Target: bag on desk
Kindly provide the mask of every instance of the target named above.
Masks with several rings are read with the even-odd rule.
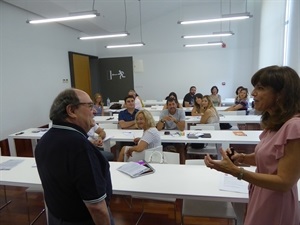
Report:
[[[122,108],[122,104],[118,103],[115,103],[111,105],[110,108],[111,109],[121,109]]]

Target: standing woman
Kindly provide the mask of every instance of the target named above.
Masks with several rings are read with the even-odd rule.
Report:
[[[202,108],[200,123],[202,124],[206,124],[219,123],[219,117],[218,113],[213,104],[210,98],[210,96],[207,95],[203,96],[202,103],[201,102]]]
[[[231,157],[235,164],[232,163],[224,150],[220,150],[224,160],[218,161],[212,160],[208,154],[205,158],[205,164],[209,167],[216,170],[233,175],[238,179],[242,179],[250,183],[249,188],[249,200],[244,225],[268,224],[285,225],[300,225],[300,212],[298,200],[298,196],[297,183],[300,177],[300,79],[297,73],[289,67],[270,66],[260,70],[253,75],[251,82],[254,87],[252,93],[255,103],[255,109],[262,112],[262,119],[261,123],[264,129],[260,137],[260,143],[255,147],[255,152],[250,154],[236,153]],[[257,167],[256,172],[251,172],[237,166],[240,163],[249,164]],[[229,148],[226,152],[230,152]]]
[[[219,90],[217,87],[218,86],[213,86],[211,89],[211,93],[210,97],[214,106],[217,107],[217,106],[221,106],[221,96],[218,94]]]
[[[118,159],[119,162],[127,161],[129,157],[133,156],[132,155],[132,152],[141,152],[145,150],[146,149],[157,147],[161,145],[161,141],[160,134],[156,127],[156,124],[152,115],[149,111],[145,110],[141,110],[137,112],[135,119],[136,125],[137,125],[139,129],[143,129],[143,134],[141,138],[134,138],[133,142],[137,145],[133,146],[124,146],[121,150]]]
[[[191,112],[191,115],[194,116],[201,116],[201,106],[203,95],[200,93],[198,93],[194,95],[194,106]]]
[[[102,95],[100,93],[96,93],[94,96],[94,107],[93,105],[94,115],[97,116],[104,116],[103,103]]]

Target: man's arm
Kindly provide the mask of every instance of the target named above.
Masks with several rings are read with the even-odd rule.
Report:
[[[85,203],[86,206],[95,224],[96,225],[110,225],[110,218],[108,210],[106,204],[105,200],[102,200],[102,201],[95,203]]]
[[[132,121],[128,121],[120,120],[119,123],[120,128],[123,129],[136,129],[136,125],[134,120]]]

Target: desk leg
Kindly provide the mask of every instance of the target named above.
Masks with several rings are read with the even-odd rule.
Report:
[[[8,136],[8,140],[10,152],[10,156],[17,156],[16,151],[15,142],[13,137]]]
[[[37,143],[37,139],[31,139],[32,151],[34,157],[35,155],[35,150]]]
[[[245,212],[246,210],[246,203],[236,203],[232,202],[232,205],[237,216],[237,225],[243,225]]]

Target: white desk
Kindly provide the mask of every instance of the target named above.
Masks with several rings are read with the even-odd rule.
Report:
[[[259,136],[262,131],[251,131],[249,130],[243,131],[247,136],[238,136],[234,134],[232,130],[202,130],[201,133],[210,133],[212,138],[206,138],[190,139],[186,137],[186,134],[193,131],[187,130],[184,131],[185,135],[181,136],[174,134],[178,131],[171,131],[171,135],[164,135],[164,131],[161,131],[161,139],[162,143],[221,143],[224,148],[226,148],[231,144],[257,144],[259,141]],[[16,156],[15,139],[30,139],[32,142],[33,153],[38,139],[40,139],[47,131],[41,131],[37,133],[33,133],[33,131],[37,131],[42,129],[36,128],[31,128],[21,131],[22,135],[17,133],[9,135],[8,139],[9,143],[10,152],[11,156]],[[110,129],[105,129],[106,135],[110,140],[117,141],[132,141],[134,137],[142,137],[142,130],[132,130]],[[105,150],[110,151],[110,141],[105,141],[104,146]]]
[[[30,139],[31,141],[33,152],[37,143],[37,140],[41,138],[43,134],[47,133],[47,129],[43,128],[30,128],[10,135],[8,136],[8,140],[10,152],[11,157],[12,156],[16,156],[16,150],[15,143],[15,139]]]
[[[128,195],[135,194],[142,194],[151,197],[171,197],[209,200],[218,201],[247,202],[248,195],[243,193],[230,192],[226,191],[220,191],[219,188],[220,176],[223,174],[213,170],[209,169],[205,166],[164,164],[151,164],[156,170],[154,174],[140,177],[134,179],[123,173],[117,171],[117,168],[124,164],[123,162],[110,162],[110,169],[112,180],[114,194]],[[16,157],[0,156],[0,163],[12,159],[22,159],[22,162],[10,170],[0,170],[0,185],[20,186],[24,187],[41,186],[41,183],[34,158],[26,157]]]
[[[112,181],[113,193],[123,195],[132,195],[141,194],[150,197],[170,197],[180,199],[192,199],[214,201],[220,201],[240,203],[248,203],[248,194],[228,191],[221,191],[219,188],[221,177],[223,174],[200,165],[182,165],[160,164],[151,164],[156,170],[154,174],[143,176],[136,178],[132,178],[118,171],[117,168],[125,163],[114,162],[110,162],[110,169]],[[0,163],[12,159],[23,159],[24,161],[12,169],[10,170],[0,170],[0,184],[5,185],[29,187],[36,186],[41,186],[41,182],[36,167],[32,167],[36,164],[34,158],[14,157],[2,157],[0,159]],[[237,211],[238,221],[242,221],[242,215]],[[299,202],[300,200],[300,192],[298,188]],[[298,187],[299,187],[300,183],[298,180]],[[250,169],[246,167],[245,169]]]
[[[185,135],[184,136],[180,136],[176,134],[179,131],[172,130],[170,135],[164,135],[164,131],[160,131],[162,144],[163,143],[207,143],[244,144],[257,144],[259,141],[259,136],[262,131],[253,131],[247,130],[243,131],[247,136],[238,136],[234,134],[232,130],[208,130],[194,131],[186,130],[184,131]],[[110,140],[117,141],[132,141],[134,137],[141,137],[143,130],[132,130],[110,129],[105,129],[107,136]],[[192,132],[210,133],[212,138],[203,138],[193,139],[187,138],[187,133],[194,133]]]
[[[220,123],[260,123],[261,117],[260,115],[223,115],[225,116],[220,116]],[[95,123],[103,124],[110,123],[117,124],[118,122],[118,116],[114,115],[116,116],[95,116],[94,119],[97,122]],[[188,124],[199,123],[199,122],[201,118],[200,116],[186,116],[186,123]],[[156,123],[157,122],[159,121],[159,116],[153,116],[153,117]]]

